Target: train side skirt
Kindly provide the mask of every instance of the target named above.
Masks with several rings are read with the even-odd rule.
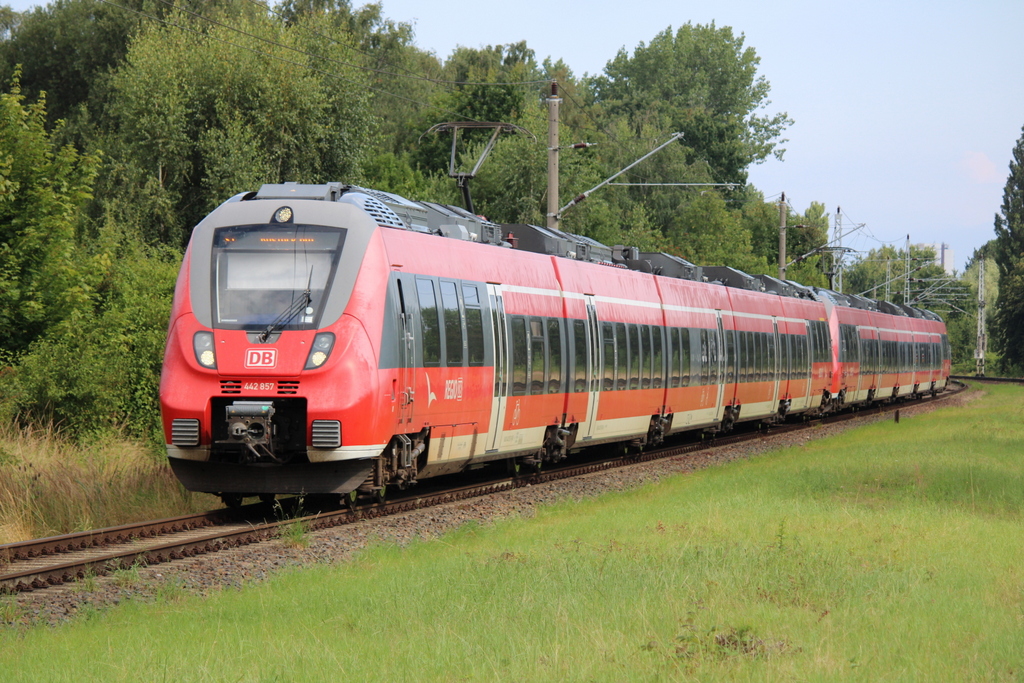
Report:
[[[295,463],[284,466],[272,464],[243,464],[183,460],[176,458],[168,458],[172,470],[187,490],[201,492],[259,494],[264,493],[287,494],[343,494],[354,490],[365,481],[372,471],[374,461],[369,459],[334,461],[319,463]]]

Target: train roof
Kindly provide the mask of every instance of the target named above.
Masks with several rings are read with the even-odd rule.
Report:
[[[933,312],[907,305],[875,300],[775,278],[768,275],[754,275],[726,266],[697,266],[679,256],[662,252],[640,252],[637,248],[620,245],[609,247],[589,237],[531,224],[497,224],[457,206],[415,201],[393,193],[340,183],[304,184],[290,183],[263,185],[259,191],[236,196],[231,201],[298,199],[342,202],[357,205],[374,218],[381,227],[406,230],[550,255],[679,279],[715,283],[724,286],[794,298],[804,298],[850,308],[941,322],[941,318]]]

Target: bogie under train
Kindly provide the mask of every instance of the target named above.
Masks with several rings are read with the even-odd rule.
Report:
[[[619,442],[636,446],[655,445],[672,433],[687,430],[729,430],[737,421],[777,421],[791,415],[942,391],[950,373],[950,352],[944,323],[932,313],[722,268],[698,268],[675,256],[605,246],[583,237],[529,225],[496,225],[455,207],[413,202],[391,194],[338,184],[304,185],[288,183],[233,197],[195,227],[177,282],[160,391],[169,462],[187,489],[215,493],[234,503],[244,495],[372,493],[498,460],[537,467],[591,445]]]

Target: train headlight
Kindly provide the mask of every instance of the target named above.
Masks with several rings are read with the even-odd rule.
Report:
[[[214,338],[212,332],[201,331],[194,334],[193,345],[195,356],[201,366],[212,369],[216,368],[216,360],[214,348]]]
[[[335,341],[334,333],[324,332],[319,333],[315,336],[311,350],[304,369],[314,369],[323,365],[329,357]]]

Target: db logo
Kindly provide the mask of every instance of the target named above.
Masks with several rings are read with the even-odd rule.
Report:
[[[277,348],[265,348],[261,349],[247,349],[244,364],[246,368],[272,368],[276,367],[277,361]]]

